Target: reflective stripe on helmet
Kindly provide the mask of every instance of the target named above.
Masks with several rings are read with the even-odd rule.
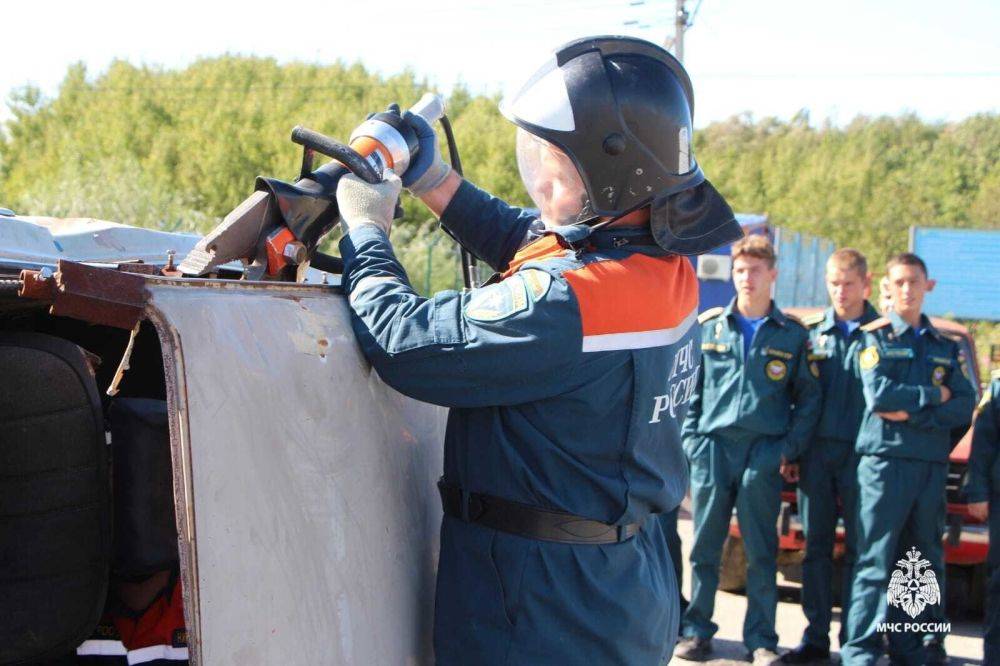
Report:
[[[512,120],[519,118],[530,124],[547,129],[568,132],[574,131],[576,126],[572,108],[562,70],[558,65],[556,57],[552,56],[542,67],[538,69],[516,93],[500,102],[500,111],[506,117]]]

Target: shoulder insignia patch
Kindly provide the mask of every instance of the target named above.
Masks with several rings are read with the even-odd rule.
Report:
[[[716,307],[705,311],[698,316],[698,322],[703,324],[703,323],[720,315],[724,312],[725,308],[723,307]]]
[[[968,360],[965,353],[963,349],[959,348],[957,355],[959,366],[962,373],[965,378],[971,380],[971,376],[969,370]]]
[[[876,346],[869,346],[861,352],[859,359],[861,369],[866,370],[870,370],[879,364],[879,354]]]
[[[464,314],[469,319],[486,322],[499,321],[527,309],[528,305],[527,289],[523,280],[514,278],[508,278],[496,284],[476,290],[471,296],[464,309]]]
[[[824,311],[820,311],[809,315],[802,318],[800,321],[808,327],[813,327],[825,321],[826,317],[826,313]]]
[[[526,269],[516,273],[524,283],[533,302],[538,302],[547,292],[552,282],[552,278],[550,274],[542,270],[536,269]]]
[[[886,326],[892,323],[887,317],[881,317],[859,327],[864,331],[870,332]]]

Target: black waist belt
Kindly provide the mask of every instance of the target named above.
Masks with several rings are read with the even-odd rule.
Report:
[[[445,514],[466,522],[471,522],[502,531],[538,540],[572,544],[609,544],[622,542],[637,534],[642,528],[642,522],[625,525],[612,525],[562,512],[538,508],[483,494],[465,492],[461,488],[439,481],[438,486]]]

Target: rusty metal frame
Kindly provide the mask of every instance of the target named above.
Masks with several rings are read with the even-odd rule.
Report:
[[[199,288],[264,289],[271,291],[300,291],[304,289],[320,289],[343,294],[338,285],[193,278],[181,278],[170,264],[166,268],[150,270],[141,264],[119,264],[116,268],[97,266],[60,259],[55,273],[48,269],[21,271],[18,295],[25,298],[51,303],[50,314],[76,319],[90,323],[131,330],[144,318],[149,297],[147,285],[153,283]]]

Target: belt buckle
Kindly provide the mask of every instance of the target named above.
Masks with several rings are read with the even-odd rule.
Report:
[[[463,522],[468,523],[470,522],[470,513],[469,509],[470,497],[470,493],[464,489],[460,489],[460,504],[461,518]]]
[[[486,508],[482,499],[478,496],[466,490],[460,490],[461,518],[464,522],[468,523],[477,521],[483,514]]]

